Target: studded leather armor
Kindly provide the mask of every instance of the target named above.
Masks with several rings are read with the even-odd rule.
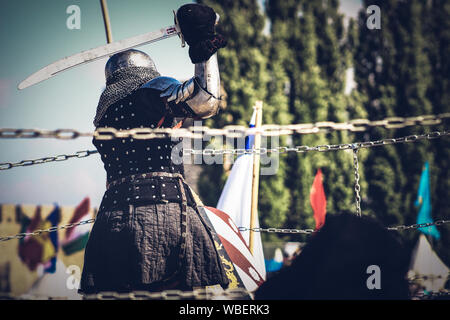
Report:
[[[184,173],[183,165],[172,162],[172,151],[175,146],[180,143],[181,139],[173,140],[169,137],[162,139],[139,140],[131,138],[104,140],[92,140],[101,155],[107,175],[108,183],[130,175],[148,172],[159,172]],[[176,121],[174,117],[190,117],[194,116],[185,103],[176,104],[172,101],[166,105],[160,96],[161,92],[155,89],[143,88],[117,102],[109,108],[99,123],[99,127],[111,127],[121,130],[144,127],[156,128],[160,120],[164,117],[161,127],[172,127]],[[167,114],[167,107],[171,109]]]

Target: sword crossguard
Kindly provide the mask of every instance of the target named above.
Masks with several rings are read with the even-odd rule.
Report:
[[[176,12],[177,11],[173,10],[174,18],[175,27],[178,35],[181,40],[181,46],[183,49],[186,45],[183,34],[182,34],[177,17]]]

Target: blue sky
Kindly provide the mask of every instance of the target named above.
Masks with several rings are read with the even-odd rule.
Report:
[[[83,131],[94,131],[93,120],[99,96],[104,88],[104,59],[70,70],[41,83],[23,90],[17,90],[17,84],[35,71],[63,57],[104,44],[106,39],[99,0],[41,0],[37,1],[13,0],[0,0],[0,40],[2,44],[2,53],[0,61],[0,128],[37,128],[48,129],[71,128]],[[62,205],[76,205],[86,196],[90,196],[94,206],[98,206],[105,189],[105,175],[99,155],[94,155],[87,158],[11,169],[0,172],[0,203],[51,204],[56,202]],[[189,1],[167,0],[108,0],[108,4],[114,41],[161,28],[173,23],[172,11]],[[0,162],[13,162],[62,154],[69,154],[82,150],[94,150],[89,137],[68,141],[49,139],[0,139]],[[187,79],[193,75],[193,66],[188,57],[187,48],[181,48],[177,36],[154,44],[138,47],[153,58],[160,73],[180,79]],[[66,26],[66,21],[69,16],[66,12],[67,7],[75,4],[81,8],[81,30],[69,30]],[[360,6],[360,0],[342,0],[342,10],[353,17]]]

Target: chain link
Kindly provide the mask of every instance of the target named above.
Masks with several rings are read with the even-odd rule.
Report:
[[[201,289],[195,289],[192,291],[172,290],[168,290],[160,292],[156,292],[136,291],[128,293],[106,292],[102,292],[97,294],[85,295],[83,299],[90,300],[167,300],[212,300],[217,299],[234,300],[247,299],[250,297],[248,291],[244,288],[238,288],[222,290],[212,290],[203,288]]]
[[[360,192],[361,188],[359,182],[360,177],[359,172],[359,165],[357,153],[358,153],[358,149],[356,145],[355,145],[353,149],[353,158],[354,166],[355,184],[354,188],[355,192],[355,197],[356,215],[360,217],[361,215],[361,199]]]
[[[302,153],[311,152],[327,152],[334,151],[351,150],[365,148],[369,148],[395,144],[416,142],[422,140],[430,140],[450,136],[450,131],[435,131],[429,133],[418,135],[413,135],[396,138],[387,139],[372,141],[351,143],[347,144],[327,145],[309,146],[303,145],[291,147],[282,146],[274,148],[270,148],[240,149],[203,149],[199,150],[193,149],[183,149],[183,153],[187,155],[235,155],[249,154],[256,153],[262,155],[262,154],[275,153],[282,154],[290,152]]]
[[[310,234],[318,232],[312,229],[296,229],[274,228],[258,228],[238,227],[238,231],[242,231],[265,232],[272,233],[295,234]],[[436,220],[438,221],[427,223],[408,225],[402,225],[391,227],[386,227],[387,230],[392,231],[401,231],[406,230],[417,229],[421,228],[428,227],[435,225],[437,226],[450,223],[450,220]]]
[[[5,138],[9,139],[16,138],[52,138],[66,140],[72,140],[81,137],[92,137],[93,134],[88,132],[80,132],[74,129],[59,129],[55,130],[39,129],[22,129],[0,128],[0,138]]]
[[[190,291],[174,290],[168,290],[160,292],[136,291],[120,293],[122,292],[101,292],[94,294],[82,295],[83,299],[88,300],[220,300],[239,300],[251,298],[250,293],[244,288],[238,288],[219,290],[201,288]],[[67,299],[67,297],[54,297],[39,295],[29,295],[15,296],[8,293],[0,293],[0,299],[36,300],[54,300]]]
[[[20,239],[24,238],[28,236],[38,236],[44,233],[48,233],[53,232],[64,229],[67,229],[86,224],[92,223],[96,220],[94,219],[95,218],[86,220],[76,223],[72,223],[60,226],[56,226],[46,229],[41,229],[28,233],[20,233],[15,235],[3,237],[0,237],[0,242],[2,242],[14,239]]]
[[[274,148],[236,149],[204,149],[200,150],[194,149],[183,149],[184,155],[203,155],[207,156],[216,155],[227,155],[257,154],[261,155],[271,153],[275,153],[282,154],[290,152],[302,153],[315,151],[318,152],[339,151],[352,149],[369,148],[393,144],[416,142],[422,140],[429,140],[442,137],[446,137],[450,135],[450,131],[436,131],[420,135],[412,135],[403,137],[373,141],[350,143],[352,144],[325,145],[313,146],[313,147],[301,145],[302,146],[289,147],[283,146]],[[73,154],[53,156],[31,160],[25,160],[14,163],[10,162],[0,163],[0,170],[7,170],[16,167],[22,167],[58,161],[64,161],[73,158],[84,158],[93,154],[97,154],[98,150],[87,150],[83,151],[79,151]]]
[[[416,229],[433,226],[433,225],[437,226],[450,223],[450,220],[438,220],[433,222],[427,223],[416,224],[410,225],[402,225],[391,227],[387,227],[388,230],[393,231],[401,231],[405,230]]]
[[[237,288],[235,289],[228,289],[218,293],[204,289],[198,289],[191,291],[171,290],[160,292],[134,291],[129,293],[109,292],[101,292],[97,294],[85,295],[84,300],[236,300],[249,299],[250,295],[248,291],[242,288]],[[10,293],[0,292],[0,300],[68,300],[68,297],[64,297],[40,295],[31,295],[25,294],[20,296],[16,296]],[[450,294],[448,290],[418,293],[411,296],[411,299],[416,300],[423,300],[449,298]]]
[[[75,223],[65,225],[61,226],[57,226],[42,230],[38,230],[28,233],[20,233],[12,236],[0,237],[0,242],[16,239],[20,239],[24,238],[28,236],[38,236],[44,233],[54,232],[63,229],[73,228],[74,227],[85,224],[94,223],[96,219],[92,219],[86,220]],[[311,234],[317,231],[311,229],[299,229],[277,228],[264,228],[258,227],[260,228],[237,227],[239,231],[267,232],[268,233],[295,234]],[[392,227],[388,227],[385,229],[392,231],[399,231],[429,227],[435,225],[437,226],[450,223],[450,220],[436,220],[438,221],[427,223],[408,225],[401,225]]]
[[[81,137],[94,137],[98,140],[109,140],[117,138],[150,139],[163,138],[170,136],[177,138],[186,138],[201,139],[204,135],[213,136],[223,136],[231,138],[241,138],[250,135],[254,135],[258,133],[264,136],[276,136],[298,134],[308,134],[322,132],[344,131],[359,132],[363,132],[375,127],[382,127],[388,129],[395,129],[421,125],[422,126],[437,125],[450,118],[450,113],[444,113],[435,115],[426,115],[414,117],[392,117],[381,120],[371,121],[367,119],[357,119],[342,123],[330,122],[331,121],[300,124],[281,125],[269,124],[263,125],[259,128],[249,128],[245,126],[231,125],[218,129],[201,126],[192,126],[188,128],[180,128],[176,129],[168,128],[137,128],[125,130],[119,130],[112,128],[98,128],[94,133],[90,132],[80,132],[74,129],[60,129],[54,130],[32,129],[22,129],[0,128],[0,138],[53,138],[66,140],[75,139]]]
[[[259,228],[261,227],[256,228],[238,227],[239,232],[240,231],[244,231],[263,232],[274,233],[295,234],[311,234],[315,232],[313,229],[302,229],[304,230],[299,229],[295,229],[275,228]]]
[[[84,158],[89,156],[93,154],[97,154],[99,152],[96,150],[87,150],[83,151],[78,151],[72,154],[66,154],[60,155],[41,158],[29,160],[23,160],[19,162],[13,163],[12,162],[0,163],[0,170],[4,170],[11,169],[17,167],[22,167],[40,164],[52,162],[64,161],[68,160],[72,158]]]

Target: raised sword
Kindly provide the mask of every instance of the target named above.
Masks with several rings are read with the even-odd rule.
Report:
[[[96,60],[105,57],[136,47],[155,42],[177,35],[179,35],[182,41],[182,46],[184,46],[184,40],[180,30],[176,22],[176,24],[168,26],[159,30],[146,33],[104,45],[63,58],[43,68],[32,74],[24,80],[18,85],[18,89],[21,90],[50,78],[71,68],[85,64]]]

